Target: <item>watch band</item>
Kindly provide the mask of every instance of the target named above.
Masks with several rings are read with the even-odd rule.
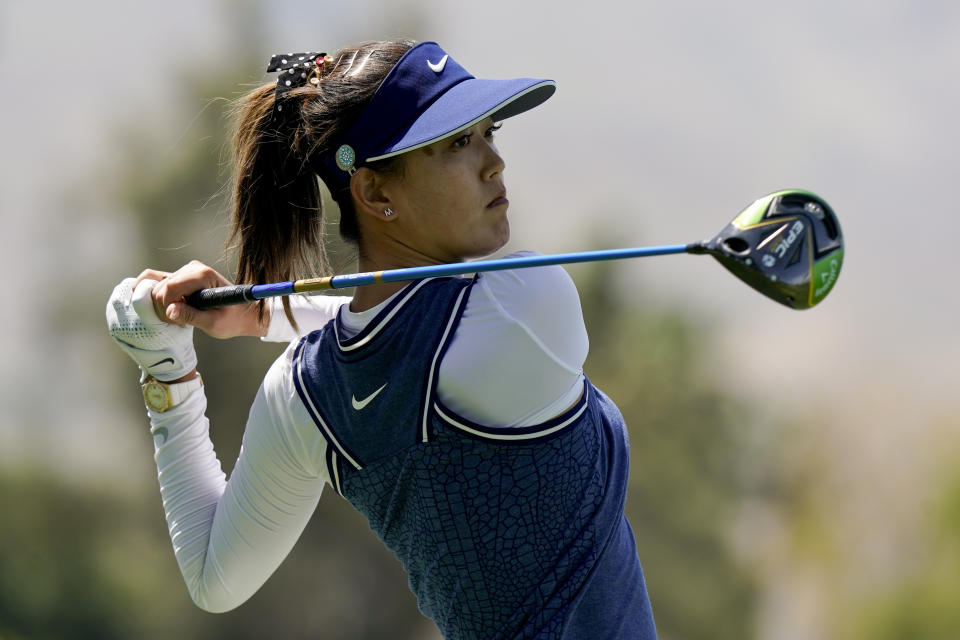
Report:
[[[149,377],[142,387],[145,403],[149,409],[159,412],[164,412],[180,404],[195,390],[200,388],[204,385],[199,374],[195,378],[179,383],[167,383]]]

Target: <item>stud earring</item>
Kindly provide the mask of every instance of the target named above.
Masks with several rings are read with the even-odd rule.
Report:
[[[385,217],[391,217],[394,213],[392,209],[388,207],[383,212]]]

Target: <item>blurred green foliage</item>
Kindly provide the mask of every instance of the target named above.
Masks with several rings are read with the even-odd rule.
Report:
[[[952,465],[945,475],[941,491],[928,511],[920,547],[913,550],[910,573],[896,586],[864,600],[854,618],[853,632],[848,636],[852,640],[953,640],[960,635],[960,472]]]
[[[45,472],[27,470],[0,474],[0,507],[4,516],[0,537],[0,639],[97,639],[318,637],[337,639],[426,637],[433,624],[418,615],[414,599],[407,590],[399,563],[385,551],[357,514],[338,497],[324,497],[299,545],[266,586],[241,608],[217,616],[202,612],[191,603],[176,565],[159,500],[159,493],[139,496],[51,479]]]

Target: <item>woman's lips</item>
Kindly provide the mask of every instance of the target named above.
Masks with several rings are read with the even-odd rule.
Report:
[[[493,208],[501,206],[505,206],[509,204],[509,201],[506,197],[504,193],[496,198],[487,205],[487,208]]]

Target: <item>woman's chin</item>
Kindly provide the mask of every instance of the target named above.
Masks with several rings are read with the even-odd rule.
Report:
[[[502,225],[499,225],[494,236],[491,239],[474,257],[481,257],[488,256],[495,253],[504,247],[508,242],[510,238],[510,229],[508,221],[504,218]]]

